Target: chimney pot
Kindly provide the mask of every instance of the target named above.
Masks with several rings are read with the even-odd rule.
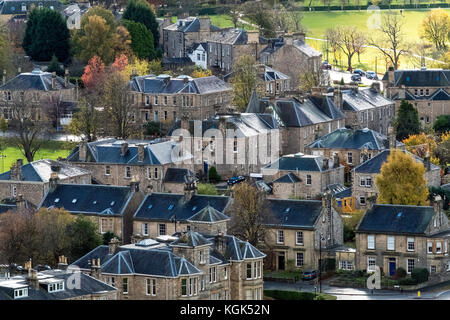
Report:
[[[84,162],[86,161],[87,155],[87,143],[84,139],[80,142],[79,149],[79,161]]]
[[[121,145],[121,156],[125,156],[128,150],[128,144],[127,142],[123,142]]]
[[[145,155],[145,144],[138,144],[138,162],[143,162]]]

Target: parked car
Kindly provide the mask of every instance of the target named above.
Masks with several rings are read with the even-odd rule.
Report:
[[[361,77],[365,76],[365,72],[363,70],[359,69],[356,69],[352,72],[355,74],[357,74],[361,76]]]
[[[354,74],[351,76],[351,80],[355,82],[361,82],[361,76],[358,74]]]
[[[332,68],[331,64],[329,64],[327,60],[326,60],[322,62],[322,69],[327,70],[331,70]]]
[[[302,275],[302,279],[305,280],[311,280],[317,278],[317,270],[305,270]]]
[[[373,71],[367,71],[366,74],[367,79],[376,80],[378,80],[378,78],[377,74]]]
[[[39,272],[41,271],[52,270],[52,268],[48,265],[37,265],[34,269]]]
[[[231,178],[227,180],[227,184],[229,185],[233,185],[239,183],[246,180],[245,179],[243,176],[238,176],[236,177],[231,177]]]

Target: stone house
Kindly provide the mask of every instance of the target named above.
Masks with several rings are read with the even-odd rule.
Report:
[[[183,58],[187,57],[189,48],[195,43],[199,43],[204,42],[206,38],[220,31],[221,29],[211,24],[211,21],[209,17],[189,17],[182,19],[178,19],[176,23],[163,27],[163,38],[162,36],[164,56],[170,58]]]
[[[366,212],[356,229],[356,269],[374,272],[377,265],[388,276],[393,276],[398,268],[403,268],[409,274],[416,268],[427,268],[430,274],[440,273],[448,270],[450,265],[448,254],[448,239],[450,235],[447,217],[442,209],[441,200],[439,196],[435,201],[433,206],[418,206],[375,204]]]
[[[98,247],[72,264],[82,270],[110,284],[119,288],[119,299],[148,300],[262,300],[263,280],[263,259],[265,255],[250,244],[226,233],[227,216],[209,205],[191,217],[189,221],[190,231],[178,232],[171,237],[166,237],[170,242],[165,242],[161,236],[154,240],[150,238],[142,240],[134,244],[117,247],[113,242],[109,246],[102,246]]]
[[[333,159],[332,160],[319,156],[306,155],[299,153],[283,156],[263,168],[261,172],[265,181],[273,181],[273,196],[277,198],[282,198],[299,197],[309,199],[313,199],[326,190],[328,185],[333,184],[342,184],[344,181],[344,167]]]
[[[305,152],[305,147],[318,138],[339,128],[344,127],[345,123],[345,115],[340,109],[336,107],[332,99],[327,96],[313,95],[303,99],[291,98],[279,98],[271,99],[265,98],[259,99],[255,91],[253,92],[248,106],[246,112],[250,113],[265,114],[271,114],[276,120],[280,128],[282,153],[285,154],[301,152]]]
[[[67,28],[70,30],[77,30],[81,28],[81,18],[83,14],[87,12],[88,8],[84,5],[75,3],[76,4],[71,4],[65,7],[62,11],[63,16],[67,19],[66,20]]]
[[[225,75],[229,74],[232,70],[234,64],[240,56],[247,55],[252,55],[257,61],[259,58],[259,53],[264,46],[264,42],[260,37],[258,31],[247,31],[243,29],[238,29],[228,28],[212,34],[206,39],[208,51],[208,68]]]
[[[50,270],[39,272],[31,269],[29,275],[17,275],[13,277],[5,278],[0,278],[0,301],[5,300],[93,300],[117,300],[117,289],[101,281],[82,273],[79,273],[80,278],[79,282],[80,288],[69,285],[74,274],[65,270]]]
[[[51,184],[50,188],[37,208],[63,208],[71,214],[76,215],[81,214],[97,224],[100,233],[112,232],[122,239],[123,243],[130,243],[132,232],[132,217],[141,203],[144,197],[143,193],[139,191],[139,183],[133,183],[129,186],[112,186],[93,184],[88,185],[70,184],[58,184],[57,180]]]
[[[67,69],[64,78],[59,77],[54,73],[44,72],[36,68],[30,72],[20,73],[6,82],[6,73],[3,74],[3,83],[0,87],[0,92],[2,103],[0,104],[1,114],[4,118],[8,120],[12,118],[11,104],[18,99],[23,96],[40,106],[37,111],[35,117],[36,121],[44,121],[49,119],[49,112],[53,112],[47,108],[53,104],[59,103],[60,111],[59,109],[57,119],[59,122],[55,125],[69,124],[73,114],[75,104],[77,100],[76,86],[69,82],[69,74]]]
[[[135,105],[137,114],[135,119],[139,123],[146,123],[150,121],[159,122],[163,124],[169,125],[185,116],[194,119],[202,120],[214,116],[218,111],[225,110],[230,106],[232,95],[232,90],[231,86],[215,76],[211,76],[193,79],[187,76],[181,76],[174,78],[167,75],[147,75],[133,77],[130,81],[130,102]]]
[[[188,219],[206,208],[212,208],[217,211],[224,213],[231,201],[229,197],[225,196],[219,196],[199,195],[194,193],[194,190],[186,190],[184,194],[166,193],[154,193],[146,195],[139,207],[135,212],[133,218],[133,238],[135,241],[146,238],[155,238],[174,234],[178,232],[190,231],[190,227]]]
[[[319,72],[321,69],[322,54],[305,43],[305,33],[296,33],[292,34],[286,34],[280,38],[276,39],[271,39],[268,44],[260,53],[259,61],[264,64],[277,70],[287,75],[291,78],[290,84],[291,84],[290,90],[297,90],[300,83],[300,74],[307,72]]]
[[[264,65],[258,65],[258,77],[260,78],[259,89],[258,91],[263,93],[264,97],[269,97],[273,98],[285,95],[285,92],[289,91],[291,86],[290,83],[290,77],[287,75],[279,71]]]
[[[131,181],[139,181],[141,190],[145,192],[155,191],[159,192],[163,190],[163,179],[167,169],[171,167],[175,167],[179,165],[190,167],[188,160],[192,158],[190,154],[180,148],[176,142],[170,141],[165,141],[161,142],[155,141],[129,140],[106,139],[88,143],[84,141],[74,148],[66,160],[72,164],[90,171],[94,180],[101,184],[111,185],[128,186]]]
[[[207,47],[207,43],[206,42],[202,42],[200,43],[194,43],[188,51],[188,56],[195,64],[203,69],[207,69],[208,53]]]
[[[271,251],[267,258],[272,260],[264,262],[275,270],[296,269],[318,269],[319,265],[319,260],[324,261],[330,259],[336,258],[335,249],[343,250],[343,223],[342,218],[331,205],[331,198],[328,194],[321,201],[311,200],[268,199],[269,209],[273,214],[276,220],[272,223],[265,225],[268,231],[266,240],[267,246]],[[335,262],[339,265],[339,260]]]
[[[395,140],[395,136],[391,132],[388,139],[388,137],[368,128],[360,129],[340,128],[332,132],[321,137],[307,146],[304,151],[309,154],[318,155],[331,158],[338,157],[340,163],[345,164],[346,168],[345,175],[345,181],[350,183],[351,177],[350,170],[373,157],[377,154],[395,145],[397,148],[404,149],[404,144]]]
[[[450,114],[450,70],[434,69],[424,69],[417,70],[403,70],[387,71],[382,80],[384,89],[384,94],[387,98],[395,101],[396,112],[402,100],[406,100],[414,106],[418,111],[422,124],[432,125],[439,115],[446,115]]]
[[[61,2],[57,0],[19,0],[21,1],[15,0],[3,0],[0,6],[0,15],[5,15],[11,17],[15,15],[26,15],[31,12],[35,8],[48,8],[52,10],[58,10],[61,6]]]
[[[80,184],[91,184],[91,175],[90,171],[74,166],[64,162],[56,161],[47,159],[34,161],[24,165],[22,159],[18,159],[11,167],[10,171],[0,174],[0,199],[17,199],[19,195],[25,200],[37,207],[50,188],[52,179],[58,179],[61,183]]]
[[[376,177],[380,172],[382,166],[388,159],[390,152],[390,148],[379,153],[365,162],[357,166],[351,171],[352,177],[352,194],[356,209],[362,208],[366,207],[369,197],[376,197],[378,194],[378,189],[375,182]],[[424,177],[428,186],[440,187],[440,167],[431,163],[429,157],[423,159],[405,150],[398,150],[409,154],[416,162],[423,163],[426,169]]]
[[[209,167],[214,166],[223,179],[237,175],[250,175],[250,173],[258,173],[260,169],[271,161],[279,157],[280,151],[279,144],[280,138],[278,125],[272,115],[247,113],[236,114],[219,114],[213,118],[202,121],[193,121],[181,120],[175,124],[172,131],[168,134],[172,139],[177,141],[182,140],[183,148],[190,151],[194,158],[194,166],[195,172],[201,171],[206,174]]]
[[[337,86],[332,93],[334,104],[345,114],[346,118],[345,123],[352,128],[368,128],[388,136],[388,129],[395,118],[395,108],[394,101],[388,99],[382,96],[379,92],[379,84],[376,83],[369,88],[360,88],[357,86],[353,86],[349,89],[347,89]]]

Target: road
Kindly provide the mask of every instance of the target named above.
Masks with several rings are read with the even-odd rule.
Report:
[[[376,290],[372,291],[368,289],[332,287],[328,285],[326,281],[322,285],[322,292],[336,296],[338,300],[450,300],[450,290],[446,289],[435,291],[421,292],[419,299],[417,292],[400,292],[389,290]],[[293,291],[314,292],[319,290],[319,287],[315,287],[314,283],[302,281],[292,284],[268,281],[264,281],[264,290],[280,290]]]
[[[331,81],[340,81],[343,77],[345,84],[352,82],[351,78],[352,74],[353,73],[346,72],[342,72],[333,70],[329,70],[329,73]],[[373,82],[377,82],[380,83],[380,90],[383,90],[383,85],[381,81],[371,80],[367,79],[364,75],[364,77],[361,77],[361,83],[368,86],[371,86]],[[378,75],[379,79],[381,79],[383,75]]]

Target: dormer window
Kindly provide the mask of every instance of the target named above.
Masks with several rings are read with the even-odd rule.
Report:
[[[19,289],[15,289],[14,292],[14,299],[16,299],[26,297],[28,296],[28,288],[23,288]]]
[[[48,284],[48,292],[51,293],[55,292],[64,291],[64,282],[63,281],[56,283],[52,283]]]
[[[22,3],[22,11],[27,11],[27,7],[25,3]]]

